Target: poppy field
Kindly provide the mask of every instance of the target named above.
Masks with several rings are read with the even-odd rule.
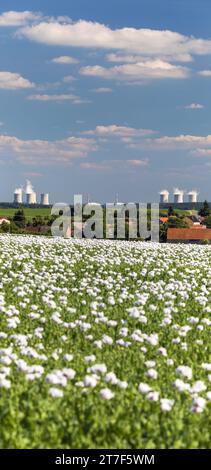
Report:
[[[137,448],[153,449],[160,448],[210,448],[211,411],[211,356],[210,337],[211,315],[211,250],[210,246],[190,245],[177,245],[122,241],[61,239],[42,237],[2,235],[0,239],[0,448]]]

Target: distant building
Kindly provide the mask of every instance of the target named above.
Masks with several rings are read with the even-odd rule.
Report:
[[[167,233],[167,242],[172,243],[201,243],[206,240],[211,241],[211,229],[207,229],[206,227],[202,226],[193,226],[190,228],[168,228]]]
[[[36,204],[37,200],[36,197],[36,193],[34,192],[30,192],[32,193],[26,193],[26,204],[30,205],[31,204]]]
[[[34,189],[32,184],[28,179],[26,182],[25,188],[18,186],[14,191],[14,195],[13,204],[17,206],[21,204],[32,205],[38,204],[37,198],[37,194]],[[50,205],[49,200],[49,194],[47,193],[42,193],[40,197],[40,205],[44,206],[48,206]]]
[[[198,201],[198,195],[199,193],[197,191],[193,190],[194,191],[190,191],[188,194],[188,199],[189,203],[197,203]]]
[[[174,203],[179,204],[177,203],[182,204],[184,201],[184,191],[177,188],[174,191]]]
[[[28,205],[32,204],[36,204],[37,200],[36,194],[30,181],[28,179],[26,182],[25,195],[26,193],[26,204]]]
[[[204,220],[204,218],[198,215],[192,214],[193,215],[188,215],[187,214],[186,219],[189,219],[193,224],[197,224],[196,223],[200,225]]]
[[[6,223],[10,224],[10,222],[7,218],[1,217],[0,218],[0,225],[4,224],[2,223]]]
[[[49,194],[47,193],[42,193],[41,196],[40,204],[46,206],[50,205],[49,204]]]
[[[163,203],[168,203],[169,201],[169,194],[168,190],[162,190],[160,193],[160,201],[161,205]]]
[[[167,217],[160,217],[160,219],[159,219],[161,224],[164,224],[168,222],[169,218]]]
[[[17,188],[16,188],[14,192],[14,204],[22,204],[23,202],[23,191],[21,187]]]

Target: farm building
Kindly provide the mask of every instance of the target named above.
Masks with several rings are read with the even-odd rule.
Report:
[[[204,226],[194,226],[191,228],[169,228],[167,232],[167,242],[170,243],[202,243],[206,241],[210,241],[211,243],[211,229],[208,229]]]
[[[0,225],[4,224],[2,223],[6,223],[10,224],[10,222],[7,218],[3,217],[0,217]]]
[[[168,222],[169,218],[167,217],[160,217],[159,222],[160,220],[160,224],[164,224]]]

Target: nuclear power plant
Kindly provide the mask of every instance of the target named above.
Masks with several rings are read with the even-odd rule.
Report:
[[[194,191],[190,191],[188,194],[189,202],[192,203],[197,203],[198,201],[198,197],[199,193],[197,191],[193,190]]]
[[[174,203],[176,204],[185,202],[184,201],[184,191],[177,188],[174,191]]]
[[[186,191],[182,189],[176,188],[173,191],[173,198],[172,203],[177,204],[183,204],[185,201],[185,196],[187,193],[187,202],[192,204],[194,203],[198,203],[198,200],[199,192],[195,190],[192,190],[186,193]],[[170,194],[168,190],[161,190],[159,194],[160,194],[160,204],[170,203],[169,196]]]
[[[49,194],[47,193],[42,193],[41,196],[40,203],[41,205],[45,205],[45,206],[49,205]]]
[[[16,188],[14,192],[14,203],[17,204],[22,204],[23,202],[23,192],[22,188]]]
[[[31,182],[28,179],[26,182],[25,189],[22,188],[24,187],[17,187],[14,192],[14,197],[13,201],[15,205],[19,204],[34,205],[39,204],[37,201],[37,193],[35,192]],[[49,200],[49,194],[47,193],[42,193],[40,197],[40,205],[44,206],[48,206],[50,205]]]
[[[166,190],[162,190],[160,193],[160,203],[168,203],[169,201],[169,192]]]
[[[37,200],[37,197],[32,185],[30,181],[28,180],[27,179],[25,191],[26,197],[26,204],[28,205],[32,204],[36,204]]]

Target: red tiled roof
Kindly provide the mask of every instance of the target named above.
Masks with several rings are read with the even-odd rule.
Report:
[[[168,221],[168,217],[160,217],[160,221],[163,223],[169,222]]]
[[[198,228],[197,230],[194,228],[187,228],[182,229],[176,228],[169,228],[167,232],[167,240],[211,240],[211,229]]]

